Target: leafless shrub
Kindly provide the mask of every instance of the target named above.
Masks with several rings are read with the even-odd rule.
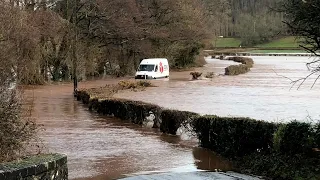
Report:
[[[207,72],[205,76],[207,78],[213,78],[215,75],[215,73],[213,72]]]
[[[198,72],[191,72],[190,75],[192,75],[192,79],[195,80],[197,80],[200,76],[201,78],[202,73]]]
[[[31,141],[35,140],[37,131],[37,126],[32,119],[26,118],[22,118],[21,113],[22,113],[22,109],[20,101],[20,96],[18,90],[14,88],[12,89],[8,86],[0,85],[0,145],[1,143],[0,150],[0,162],[10,161],[19,157],[26,155],[28,146]],[[0,73],[1,78],[3,78],[2,73]]]

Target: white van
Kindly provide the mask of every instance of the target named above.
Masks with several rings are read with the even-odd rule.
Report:
[[[149,79],[168,78],[169,76],[169,67],[168,60],[164,58],[155,58],[151,59],[143,59],[140,64],[138,69],[135,75],[135,79]]]

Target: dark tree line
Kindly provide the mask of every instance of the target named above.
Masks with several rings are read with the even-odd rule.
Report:
[[[219,28],[217,32],[216,36],[235,37],[240,38],[243,46],[251,46],[257,44],[266,42],[283,35],[286,35],[286,28],[282,21],[284,20],[283,13],[274,10],[282,0],[226,0],[225,5],[228,9],[223,18],[219,22]]]

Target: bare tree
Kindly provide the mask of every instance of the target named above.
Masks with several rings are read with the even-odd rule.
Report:
[[[320,71],[320,61],[319,56],[320,56],[319,52],[320,48],[320,17],[319,13],[320,9],[320,0],[284,0],[281,4],[279,11],[283,12],[286,16],[286,20],[284,22],[288,27],[292,35],[301,36],[301,47],[314,54],[317,58],[310,62],[306,64],[308,68],[311,72],[308,76],[292,81],[293,85],[299,83],[299,87],[310,77],[313,75],[316,75],[316,78],[312,86],[312,88],[320,77],[319,73]]]

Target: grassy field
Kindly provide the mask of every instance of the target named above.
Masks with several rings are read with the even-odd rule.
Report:
[[[296,39],[296,37],[290,36],[291,37],[287,37],[275,40],[268,43],[257,45],[254,47],[263,48],[298,48],[299,46],[299,41],[302,39]]]
[[[299,48],[299,39],[296,39],[296,37],[290,36],[288,37],[286,37],[269,42],[270,43],[260,44],[253,47],[255,48]],[[240,39],[234,38],[218,38],[214,41],[213,42],[213,46],[218,48],[222,48],[224,47],[226,48],[239,47],[241,43]]]
[[[240,39],[234,38],[218,38],[213,42],[213,46],[215,47],[224,48],[222,47],[230,48],[235,47],[239,47],[241,43]]]
[[[262,49],[258,49],[256,50],[252,50],[247,52],[254,53],[308,53],[307,51],[303,50],[289,50],[291,49],[285,50],[278,50]]]

